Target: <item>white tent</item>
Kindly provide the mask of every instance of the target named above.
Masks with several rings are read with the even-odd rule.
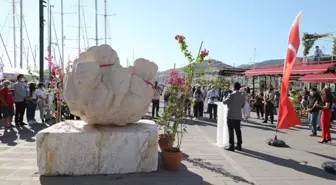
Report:
[[[17,68],[13,68],[13,69],[16,73],[17,74],[22,74],[26,76],[30,76],[29,72],[27,71],[29,70]]]
[[[3,67],[3,73],[6,74],[16,74],[16,70],[15,72],[13,68]]]
[[[13,68],[7,67],[3,67],[3,77],[11,77],[15,76],[19,74],[22,74],[28,77],[32,76],[33,74],[34,75],[38,76],[39,75],[35,72],[31,71],[32,74],[31,76],[31,73],[30,75],[27,69]]]

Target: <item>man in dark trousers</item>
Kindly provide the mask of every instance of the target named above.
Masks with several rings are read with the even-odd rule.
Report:
[[[312,134],[309,136],[317,136],[318,124],[318,118],[320,110],[319,108],[315,107],[315,104],[320,104],[322,101],[321,97],[317,91],[317,89],[316,88],[312,88],[310,94],[310,95],[308,98],[308,103],[307,110],[309,114],[308,115],[308,121],[311,127]]]
[[[270,116],[271,125],[272,123],[273,125],[274,117],[274,107],[277,103],[276,91],[275,93],[273,86],[270,86],[269,90],[265,92],[264,96],[265,108],[265,121],[264,119],[263,123],[267,123],[268,121],[268,116]]]
[[[23,119],[26,107],[26,100],[28,93],[27,89],[24,83],[25,83],[26,80],[23,74],[19,74],[17,77],[17,81],[14,85],[14,91],[15,109],[15,122],[16,126],[25,125],[25,124],[23,121]]]
[[[229,146],[225,147],[226,150],[233,151],[235,150],[234,145],[234,132],[236,132],[237,140],[237,144],[236,149],[240,151],[242,150],[242,138],[241,131],[242,109],[245,104],[245,98],[243,94],[239,92],[241,86],[237,81],[234,85],[234,88],[233,92],[228,95],[223,101],[223,103],[227,105],[228,110],[227,117],[227,122],[229,133]]]

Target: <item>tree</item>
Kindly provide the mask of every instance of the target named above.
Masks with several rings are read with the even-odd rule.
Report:
[[[309,54],[309,51],[313,46],[316,40],[327,37],[331,36],[331,34],[330,33],[320,34],[315,33],[311,34],[307,33],[304,33],[302,39],[303,47],[304,45],[303,55],[306,56]]]
[[[336,56],[336,37],[333,38],[333,42],[332,55],[335,56]]]

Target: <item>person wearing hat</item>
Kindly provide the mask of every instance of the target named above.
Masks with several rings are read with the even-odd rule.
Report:
[[[215,90],[213,84],[212,86],[211,84],[210,89],[207,93],[208,113],[209,111],[210,119],[215,119],[216,121],[217,117],[217,104],[214,103],[219,99],[219,94],[217,90]]]
[[[244,107],[245,103],[245,99],[244,95],[240,92],[239,91],[241,87],[240,83],[236,82],[234,85],[234,89],[232,93],[227,96],[223,101],[223,104],[226,104],[228,109],[227,116],[227,122],[229,133],[229,146],[225,147],[226,150],[233,151],[235,150],[234,143],[234,132],[236,133],[237,139],[237,144],[236,149],[238,150],[242,150],[242,137],[241,130],[240,125],[241,127],[242,113],[242,108]]]
[[[12,124],[11,124],[14,114],[14,98],[11,89],[9,88],[10,84],[10,82],[9,80],[5,80],[3,83],[3,88],[0,89],[0,105],[2,110],[3,118],[3,119],[5,123],[5,128],[11,128],[12,126]]]

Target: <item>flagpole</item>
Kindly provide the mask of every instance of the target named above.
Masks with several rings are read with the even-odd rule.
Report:
[[[255,68],[255,64],[256,52],[256,48],[254,48],[254,61],[253,65]]]
[[[286,55],[284,62],[284,67],[280,91],[280,95],[279,106],[278,117],[275,132],[275,138],[268,141],[268,145],[278,147],[289,147],[283,140],[278,140],[277,136],[278,132],[278,129],[287,129],[293,126],[297,125],[301,123],[301,121],[297,115],[295,110],[288,98],[288,93],[290,76],[293,65],[297,55],[297,51],[299,50],[300,42],[299,27],[299,23],[301,15],[301,11],[295,19],[291,27],[288,41],[288,45]]]

